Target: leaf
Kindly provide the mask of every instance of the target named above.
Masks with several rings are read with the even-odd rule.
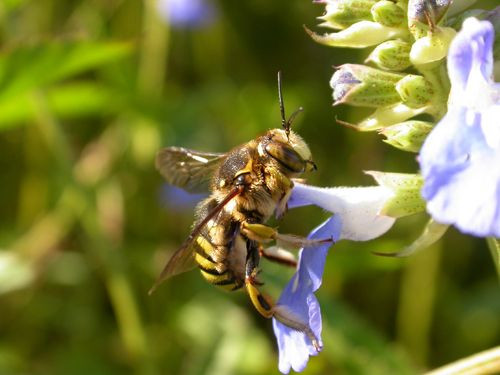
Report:
[[[97,86],[85,85],[66,86],[58,90],[49,87],[58,82],[71,77],[121,59],[130,54],[132,50],[132,44],[125,42],[79,42],[55,42],[40,44],[35,46],[21,47],[11,51],[4,52],[0,57],[0,107],[3,111],[0,115],[0,129],[4,128],[6,124],[12,125],[21,121],[31,119],[34,115],[33,110],[29,104],[29,96],[33,91],[49,88],[49,99],[57,110],[66,114],[93,113],[97,108],[101,109],[105,94]],[[77,107],[77,98],[84,99]],[[89,108],[85,108],[87,104]]]
[[[105,86],[90,82],[77,82],[57,86],[46,91],[47,104],[52,113],[57,116],[63,118],[72,118],[92,115],[113,113],[118,109],[121,99],[115,91]],[[0,130],[9,128],[19,123],[26,122],[34,119],[36,115],[32,105],[30,93],[9,99],[0,102]]]

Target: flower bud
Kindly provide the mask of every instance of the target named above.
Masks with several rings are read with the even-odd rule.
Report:
[[[387,40],[398,38],[406,38],[410,34],[406,27],[401,27],[397,28],[384,26],[376,22],[368,21],[360,21],[339,32],[329,33],[321,35],[315,33],[304,26],[305,30],[315,42],[329,46],[338,47],[363,48],[379,44]]]
[[[433,127],[433,124],[428,122],[413,120],[404,122],[381,129],[379,133],[386,137],[385,142],[401,150],[411,152],[418,152],[420,149],[425,139]]]
[[[396,89],[400,96],[404,104],[412,108],[420,108],[426,105],[431,99],[434,93],[434,90],[431,83],[422,76],[418,75],[407,75],[399,81],[396,85]]]
[[[356,106],[377,107],[393,104],[400,101],[400,97],[395,87],[396,83],[402,79],[402,75],[394,73],[390,73],[361,65],[351,64],[346,64],[339,67],[337,71],[333,74],[330,84],[333,90],[334,105],[346,103]]]
[[[432,30],[439,22],[443,17],[451,4],[452,0],[409,0],[408,5],[408,25],[415,38],[418,39],[424,36],[428,30]]]
[[[366,61],[373,61],[379,68],[387,70],[400,71],[408,68],[411,64],[409,57],[410,55],[411,45],[405,41],[397,40],[392,40],[383,43],[376,47],[369,56]]]
[[[422,176],[415,174],[387,173],[376,171],[368,171],[364,173],[371,175],[379,185],[388,188],[393,192],[393,196],[386,201],[379,214],[397,218],[421,212],[425,210],[426,205],[425,201],[422,197],[420,192],[423,185],[423,180]]]
[[[372,16],[370,11],[372,7],[378,0],[325,0],[326,3],[325,14],[317,19],[325,21],[320,26],[328,27],[334,29],[340,30],[348,27],[355,23],[365,20],[372,21]]]
[[[370,115],[356,124],[351,126],[359,131],[372,131],[377,130],[409,120],[411,118],[426,112],[427,107],[417,108],[412,108],[400,102],[395,104],[378,108]]]
[[[375,21],[385,26],[391,27],[395,27],[401,25],[406,19],[405,11],[397,4],[391,1],[387,0],[383,0],[376,3],[371,9],[371,13],[374,20]]]
[[[413,45],[410,52],[410,61],[415,65],[420,65],[429,63],[440,60],[446,56],[448,51],[449,46],[456,33],[454,29],[446,27],[436,29],[428,35],[417,40]]]

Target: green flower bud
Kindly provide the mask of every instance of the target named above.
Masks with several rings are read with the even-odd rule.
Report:
[[[313,32],[306,27],[304,27],[306,32],[310,35],[313,40],[321,44],[334,47],[363,48],[379,44],[387,40],[399,38],[404,38],[408,37],[409,33],[407,29],[402,27],[398,28],[384,26],[376,22],[368,21],[360,21],[339,32],[331,33],[320,35]]]
[[[415,174],[387,173],[376,171],[368,171],[364,173],[372,176],[380,186],[384,186],[393,192],[393,196],[386,201],[379,214],[397,218],[421,212],[425,210],[426,205],[425,201],[422,197],[420,192],[423,185],[423,180],[422,176]]]
[[[450,44],[456,33],[454,29],[446,27],[436,29],[428,35],[417,40],[413,45],[410,52],[410,61],[415,65],[420,65],[429,63],[443,59],[447,54]]]
[[[376,3],[371,9],[371,13],[375,21],[385,26],[392,27],[398,26],[402,24],[406,19],[406,15],[404,9],[397,4],[391,1],[387,0],[383,0]]]
[[[385,142],[401,150],[411,152],[418,152],[427,136],[434,126],[432,123],[421,121],[413,120],[404,122],[381,129],[379,133],[386,137]]]
[[[405,121],[420,114],[425,113],[428,107],[416,108],[412,108],[400,102],[389,106],[378,108],[369,116],[357,124],[350,126],[359,131],[371,131],[376,130],[400,123]]]
[[[408,27],[416,39],[423,37],[428,31],[433,29],[436,26],[446,13],[452,1],[450,0],[409,0],[408,5]]]
[[[322,26],[340,30],[348,27],[355,23],[365,20],[372,21],[372,16],[370,11],[372,7],[378,0],[327,0],[319,1],[315,1],[315,3],[322,3],[326,4],[325,12],[324,16],[317,17],[325,22],[319,25]]]
[[[407,75],[399,81],[396,85],[396,89],[400,96],[404,104],[410,107],[415,108],[419,108],[424,106],[429,103],[433,96],[434,90],[431,83],[422,76],[418,75]]]
[[[376,47],[369,56],[366,61],[373,61],[379,68],[387,70],[398,71],[407,69],[411,64],[409,57],[411,48],[410,44],[404,41],[398,40],[392,40],[383,43]]]
[[[356,106],[373,107],[378,107],[392,104],[400,101],[400,97],[395,88],[397,82],[403,78],[402,74],[390,73],[361,65],[351,64],[346,64],[339,67],[337,71],[333,74],[330,84],[333,90],[334,105],[345,103]]]

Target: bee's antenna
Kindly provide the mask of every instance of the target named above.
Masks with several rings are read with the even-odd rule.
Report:
[[[289,136],[291,125],[295,118],[299,113],[303,111],[303,107],[299,107],[296,111],[294,111],[288,120],[286,120],[284,104],[282,92],[281,75],[281,71],[278,71],[278,91],[280,108],[281,116],[281,120],[282,126],[286,133],[288,139],[290,137]]]
[[[281,73],[281,71],[278,71],[277,77],[278,81],[278,91],[279,101],[281,116],[281,120],[282,126],[284,129],[288,137],[290,130],[290,122],[286,120],[285,111],[282,92]]]
[[[303,107],[299,107],[296,111],[294,111],[290,117],[287,122],[287,126],[289,130],[291,126],[291,125],[294,120],[296,116],[304,110]]]

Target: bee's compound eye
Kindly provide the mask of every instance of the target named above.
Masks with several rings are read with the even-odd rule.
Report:
[[[247,180],[249,176],[249,174],[248,173],[245,173],[241,174],[235,178],[234,183],[236,186],[240,186],[245,185],[247,184]]]
[[[306,163],[298,153],[292,148],[288,145],[284,144],[280,142],[272,142],[267,145],[265,149],[267,153],[285,167],[292,172],[297,173],[303,173],[306,169]]]

